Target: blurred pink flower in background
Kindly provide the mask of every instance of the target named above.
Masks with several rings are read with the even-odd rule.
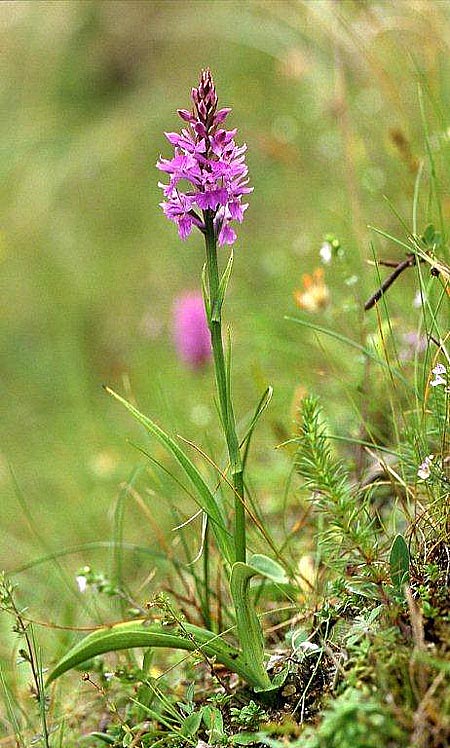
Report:
[[[211,340],[206,318],[203,301],[201,293],[193,291],[182,293],[174,302],[174,321],[173,328],[174,340],[178,356],[186,365],[193,369],[200,369],[211,359]]]
[[[399,352],[399,361],[406,362],[412,360],[418,355],[426,351],[428,343],[426,336],[418,334],[415,330],[402,333],[401,337],[402,345]]]

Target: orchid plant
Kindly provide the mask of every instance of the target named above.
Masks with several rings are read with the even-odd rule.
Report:
[[[222,503],[218,499],[216,489],[210,487],[183,447],[157,424],[112,390],[107,389],[177,461],[195,489],[196,500],[211,528],[225,570],[235,614],[238,647],[225,641],[222,632],[199,627],[185,622],[169,630],[161,624],[145,619],[122,623],[94,632],[73,647],[56,666],[48,678],[49,683],[69,669],[105,652],[132,647],[170,647],[199,653],[204,657],[213,658],[240,676],[256,691],[265,692],[276,690],[283,683],[283,672],[271,680],[267,672],[262,629],[250,590],[251,578],[260,575],[281,586],[288,582],[284,569],[278,562],[260,554],[254,555],[247,561],[246,516],[248,512],[244,488],[244,470],[248,445],[256,423],[270,401],[273,390],[268,386],[257,407],[245,434],[239,437],[232,400],[230,368],[231,358],[230,344],[224,349],[222,329],[222,310],[233,261],[232,253],[224,270],[220,273],[217,246],[233,245],[237,238],[233,223],[242,222],[247,205],[245,198],[253,190],[248,185],[248,169],[245,162],[246,145],[237,146],[235,142],[236,129],[228,130],[223,126],[231,110],[227,108],[218,109],[218,99],[211,72],[207,69],[201,73],[199,85],[191,90],[192,110],[179,109],[178,114],[185,124],[181,132],[166,132],[167,139],[174,148],[172,159],[159,158],[157,168],[169,177],[168,183],[160,184],[164,197],[161,207],[166,217],[177,225],[179,235],[184,241],[195,228],[204,235],[206,256],[202,279],[203,298],[213,355],[219,413],[229,458],[228,468],[221,474],[235,495],[232,518],[227,517]],[[205,579],[205,593],[208,597],[208,585]]]
[[[171,160],[160,158],[156,167],[170,175],[168,186],[160,183],[166,200],[160,204],[166,216],[177,224],[180,237],[185,240],[195,226],[204,234],[206,249],[206,266],[207,283],[203,283],[205,310],[211,335],[220,412],[231,465],[235,495],[235,561],[245,561],[245,519],[243,473],[235,421],[226,370],[222,338],[221,310],[232,263],[220,282],[217,255],[217,245],[233,244],[237,237],[230,224],[232,220],[242,221],[247,204],[242,204],[242,197],[253,190],[248,185],[248,169],[245,163],[246,144],[237,147],[234,140],[236,129],[228,131],[221,127],[231,110],[227,107],[217,110],[218,100],[211,72],[207,69],[202,73],[198,88],[192,88],[193,111],[178,110],[178,114],[189,125],[179,133],[166,133],[166,137],[176,150]],[[179,185],[186,181],[190,189],[181,193]]]

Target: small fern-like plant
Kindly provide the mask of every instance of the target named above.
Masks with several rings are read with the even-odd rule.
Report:
[[[364,564],[366,569],[370,568],[378,553],[374,539],[376,535],[375,527],[368,508],[368,501],[363,491],[351,484],[349,476],[342,462],[333,456],[330,440],[327,435],[321,406],[316,396],[306,396],[302,402],[299,436],[294,440],[297,444],[296,468],[311,493],[311,500],[321,516],[319,536],[319,546],[328,565],[340,568],[350,563]]]

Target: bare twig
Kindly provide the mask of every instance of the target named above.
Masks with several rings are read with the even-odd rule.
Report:
[[[417,262],[417,257],[413,254],[408,254],[404,260],[396,264],[393,271],[384,281],[374,294],[367,301],[364,306],[364,310],[367,311],[374,307],[384,294],[395,281],[403,271],[409,267],[415,266]],[[390,262],[379,263],[392,266]],[[419,261],[423,261],[421,258]]]

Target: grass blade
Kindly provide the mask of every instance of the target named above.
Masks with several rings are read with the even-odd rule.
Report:
[[[399,370],[391,366],[377,355],[369,348],[360,344],[353,340],[335,331],[315,324],[308,320],[304,320],[296,317],[285,316],[285,320],[291,321],[308,328],[318,333],[322,333],[360,351],[363,354],[378,364],[378,365],[387,370],[411,390],[411,385],[403,376]]]
[[[145,429],[151,435],[155,437],[176,460],[189,478],[196,491],[196,500],[198,504],[206,513],[211,520],[212,526],[222,557],[230,564],[233,557],[233,548],[231,535],[227,529],[224,516],[211,491],[196,467],[177,443],[158,425],[110,388],[106,387],[106,391],[122,404]]]

